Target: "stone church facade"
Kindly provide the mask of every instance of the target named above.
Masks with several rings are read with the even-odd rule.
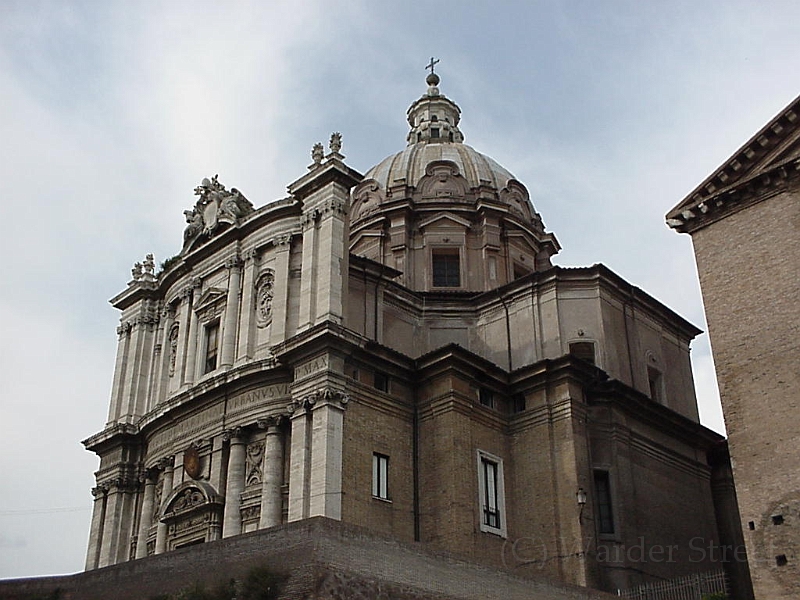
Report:
[[[668,224],[679,232],[691,233],[706,311],[734,471],[741,518],[756,598],[774,600],[800,598],[800,468],[797,461],[800,444],[800,280],[798,275],[800,260],[800,97],[768,123],[667,215]]]
[[[723,438],[699,424],[688,347],[700,330],[602,265],[567,269],[550,263],[561,247],[532,206],[527,189],[499,164],[463,143],[459,106],[438,91],[439,76],[429,75],[427,92],[408,109],[408,146],[362,175],[345,164],[338,133],[332,136],[328,152],[316,144],[308,172],[289,186],[289,197],[257,208],[236,188],[228,189],[215,177],[197,186],[195,208],[187,210],[183,249],[157,272],[152,255],[134,267],[132,281],[111,303],[121,312],[118,350],[107,425],[83,443],[100,457],[86,566],[88,570],[317,516],[338,520],[518,574],[609,590],[715,568],[712,548],[738,543],[724,523],[732,494]]]

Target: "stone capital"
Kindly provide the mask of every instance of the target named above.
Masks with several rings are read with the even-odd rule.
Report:
[[[283,414],[273,415],[257,420],[256,424],[259,429],[265,429],[268,435],[279,433],[281,425],[287,420],[287,416]]]
[[[243,444],[244,440],[245,428],[238,426],[223,431],[223,440],[228,441],[232,444]]]
[[[225,263],[225,267],[230,270],[239,270],[243,266],[244,262],[238,254],[234,254],[234,255],[228,258]]]

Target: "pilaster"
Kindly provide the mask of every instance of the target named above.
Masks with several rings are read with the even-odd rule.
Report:
[[[239,305],[242,263],[240,257],[236,256],[226,262],[229,273],[229,277],[222,335],[222,342],[220,367],[229,367],[233,365],[235,359],[237,326],[239,319]]]
[[[198,368],[196,357],[198,348],[198,316],[194,308],[193,304],[199,297],[199,293],[202,285],[200,279],[196,278],[192,282],[192,288],[190,300],[192,304],[188,311],[189,324],[186,342],[186,362],[183,382],[185,386],[189,386],[194,383],[197,374]]]
[[[245,362],[252,358],[253,338],[253,326],[255,274],[257,259],[256,249],[251,248],[243,253],[243,280],[241,298],[241,311],[239,319],[239,336],[236,363]]]
[[[290,256],[292,235],[281,235],[274,240],[276,256],[275,261],[275,277],[272,308],[272,320],[270,334],[270,345],[274,346],[286,339],[287,317],[287,309],[289,302]]]
[[[312,409],[312,425],[313,429],[311,455],[310,489],[311,493],[309,511],[309,516],[323,516],[337,520],[341,520],[342,488],[342,454],[344,410],[350,397],[341,392],[327,388],[316,393],[317,399]]]

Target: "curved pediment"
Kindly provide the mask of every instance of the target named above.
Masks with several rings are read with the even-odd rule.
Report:
[[[351,208],[350,214],[353,221],[364,218],[376,211],[385,199],[385,195],[378,182],[373,179],[369,179],[361,182],[353,191],[352,195]]]
[[[454,162],[446,160],[429,162],[425,170],[426,174],[420,181],[417,189],[422,199],[447,198],[464,198],[469,190],[468,182],[461,174],[458,167]]]
[[[206,482],[198,481],[185,482],[176,488],[163,503],[162,519],[167,519],[198,510],[204,510],[211,507],[224,505],[222,497],[217,494],[215,488]]]

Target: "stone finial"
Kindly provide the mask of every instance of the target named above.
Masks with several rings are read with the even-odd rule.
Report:
[[[151,253],[147,254],[143,263],[144,272],[148,274],[153,274],[155,269],[154,255]]]
[[[322,143],[314,143],[311,154],[314,164],[313,166],[320,165],[324,156],[324,151]]]
[[[142,278],[143,274],[143,266],[141,262],[136,262],[133,267],[131,271],[132,275],[134,281],[138,281]]]
[[[330,137],[329,146],[331,152],[337,154],[340,152],[342,145],[342,138],[341,133],[337,132],[333,132]]]

